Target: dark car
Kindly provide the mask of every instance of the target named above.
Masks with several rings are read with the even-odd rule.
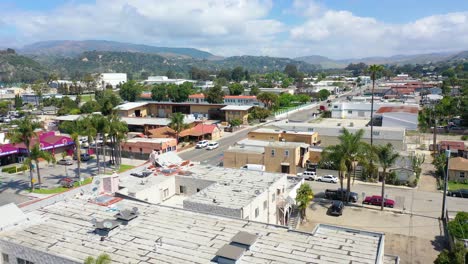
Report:
[[[60,185],[65,188],[70,188],[74,187],[74,183],[76,182],[74,179],[70,178],[65,178],[60,181]]]
[[[90,155],[86,153],[82,153],[81,155],[80,153],[80,160],[83,161],[87,161],[91,159],[91,156]],[[76,160],[77,160],[76,156],[74,154],[73,159]]]
[[[458,190],[448,191],[447,195],[450,196],[455,197],[468,198],[468,189],[460,189]]]
[[[333,201],[331,207],[330,205],[329,211],[328,213],[333,216],[341,216],[343,212],[344,208],[344,203],[341,201]]]
[[[362,203],[364,204],[368,204],[378,206],[380,206],[382,202],[382,197],[380,196],[375,195],[373,196],[367,196]],[[384,206],[387,207],[393,208],[395,205],[395,201],[390,199],[385,199],[384,202]]]
[[[325,196],[327,199],[336,200],[342,200],[342,195],[345,196],[345,200],[346,198],[346,193],[347,189],[343,189],[339,188],[335,190],[330,189],[326,189],[325,192]],[[349,193],[348,202],[351,202],[356,203],[358,200],[358,194],[354,192],[351,192]]]

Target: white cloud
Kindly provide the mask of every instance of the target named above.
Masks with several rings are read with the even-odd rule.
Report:
[[[0,40],[11,41],[12,36],[11,27],[16,29],[13,43],[28,43],[41,40],[60,39],[103,39],[164,46],[173,46],[201,48],[219,55],[265,55],[285,57],[291,57],[315,54],[340,58],[392,55],[406,53],[419,53],[466,49],[468,45],[468,12],[451,13],[426,17],[406,24],[391,24],[380,21],[376,18],[358,16],[348,11],[330,10],[319,1],[309,0],[293,0],[277,19],[272,17],[273,0],[115,0],[97,0],[91,4],[78,4],[74,1],[47,12],[4,11],[0,10],[0,26],[9,29],[7,34],[0,29]],[[287,15],[303,21],[293,26],[279,20]]]

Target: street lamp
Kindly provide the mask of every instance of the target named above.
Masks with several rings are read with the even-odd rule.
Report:
[[[448,182],[449,164],[450,157],[450,153],[451,153],[450,149],[445,150],[445,152],[447,159],[447,167],[444,174],[444,184],[443,195],[443,199],[442,210],[441,219],[445,219],[446,205],[446,201]]]

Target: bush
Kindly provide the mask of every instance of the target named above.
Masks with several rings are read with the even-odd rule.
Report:
[[[28,170],[28,166],[24,165],[23,165],[19,167],[11,166],[13,167],[6,167],[2,168],[2,172],[8,173],[10,174],[23,171]]]
[[[467,239],[468,237],[468,212],[458,212],[456,216],[453,220],[448,223],[448,227],[450,234],[454,237],[458,239]]]
[[[461,140],[466,141],[468,140],[468,135],[463,135],[462,137],[461,135]]]

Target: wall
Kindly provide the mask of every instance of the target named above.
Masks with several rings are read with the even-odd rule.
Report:
[[[217,182],[213,181],[205,180],[192,178],[189,176],[175,176],[175,193],[179,195],[180,194],[180,186],[184,186],[185,188],[185,193],[182,194],[188,196],[195,194],[196,192],[197,194],[197,189],[201,190]]]
[[[157,204],[163,201],[168,199],[174,195],[175,195],[175,177],[171,176],[167,177],[162,175],[158,175],[157,177],[165,177],[165,179],[160,182],[156,184],[150,185],[142,185],[140,189],[136,191],[131,191],[127,188],[124,188],[118,191],[120,194],[134,198],[138,200],[144,201],[150,203]],[[163,197],[164,193],[164,189],[169,189],[169,194],[167,197]]]
[[[206,213],[231,217],[240,218],[241,218],[242,214],[242,209],[238,209],[222,207],[215,204],[214,205],[208,204],[204,204],[191,201],[187,199],[183,201],[183,208],[189,210]]]
[[[410,130],[417,130],[418,128],[418,114],[406,113],[385,113],[383,114],[382,125],[384,127],[403,127]]]
[[[144,153],[148,154],[152,152],[154,149],[158,150],[162,150],[166,151],[166,149],[171,148],[171,152],[176,150],[172,150],[172,147],[176,147],[176,139],[172,140],[167,142],[157,143],[159,142],[151,142],[149,139],[148,142],[125,142],[121,143],[122,149],[124,151],[138,153]]]
[[[271,172],[277,172],[281,173],[281,169],[282,167],[281,163],[289,163],[289,174],[296,174],[296,167],[298,164],[300,156],[299,148],[280,148],[272,146],[266,146],[265,149],[265,167],[266,171]],[[290,155],[285,156],[285,151],[288,150]],[[275,155],[271,156],[272,150],[275,150]]]
[[[242,123],[244,124],[248,124],[248,111],[234,111],[228,110],[224,112],[226,113],[225,114],[226,120],[228,122],[233,119],[238,119],[244,122]]]
[[[453,170],[449,170],[449,172],[448,177],[450,181],[457,181],[459,182],[468,180],[468,171],[464,171],[464,177],[460,177],[460,172],[462,172],[463,171]]]
[[[404,144],[404,141],[400,140],[380,139],[376,139],[374,136],[374,141],[373,139],[375,145],[385,145],[388,143],[392,144],[395,150],[399,151],[407,149],[406,148],[406,144]],[[323,147],[339,144],[339,141],[338,136],[329,136],[322,134],[320,135],[321,142],[320,146]],[[370,139],[363,139],[363,141],[370,144]]]
[[[57,256],[41,251],[37,250],[14,243],[6,241],[0,240],[0,254],[4,253],[9,255],[9,264],[17,264],[16,258],[19,258],[33,262],[35,264],[81,264],[81,261],[76,261]],[[4,263],[2,258],[0,255],[0,264],[8,264]],[[36,241],[31,241],[30,243],[38,242]]]
[[[252,131],[248,133],[248,139],[256,140],[269,141],[279,141],[281,132],[279,130],[278,133],[265,133],[253,131]]]
[[[319,134],[315,133],[311,135],[298,134],[292,133],[282,133],[281,136],[286,142],[298,142],[305,143],[311,145],[312,145],[318,141],[318,135]]]
[[[244,152],[240,150],[228,150],[224,152],[223,162],[223,166],[227,168],[233,168],[238,169],[246,164],[264,164],[264,154],[260,153]]]
[[[318,163],[320,161],[322,152],[320,151],[313,151],[313,149],[309,149],[309,156],[308,160],[312,163]]]

